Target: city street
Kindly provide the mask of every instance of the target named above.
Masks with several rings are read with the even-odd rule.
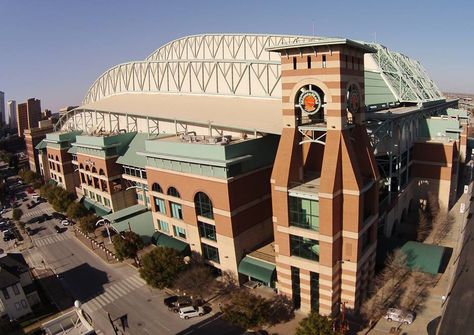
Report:
[[[53,228],[55,224],[59,225],[58,220],[53,219],[40,223],[36,223],[28,225],[34,232],[31,238],[34,247],[25,251],[24,255],[32,268],[51,270],[59,279],[66,292],[72,296],[68,299],[63,299],[69,303],[77,299],[83,303],[83,308],[92,318],[95,327],[105,334],[113,334],[107,313],[114,319],[126,314],[128,315],[129,328],[126,334],[240,334],[240,331],[222,321],[219,314],[212,313],[204,317],[198,317],[187,320],[180,319],[178,315],[169,311],[163,303],[165,295],[162,291],[148,287],[134,268],[124,263],[108,264],[77,240],[71,227],[61,233],[56,233]],[[23,221],[44,214],[51,214],[53,210],[48,203],[44,202],[29,210],[25,207],[29,200],[22,203],[21,208],[24,213]],[[57,305],[64,306],[64,302],[58,300]],[[12,217],[10,210],[4,217]]]

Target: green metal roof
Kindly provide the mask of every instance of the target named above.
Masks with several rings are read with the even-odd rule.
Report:
[[[125,149],[125,153],[117,159],[117,163],[124,165],[142,168],[145,168],[147,162],[146,157],[142,155],[138,155],[137,152],[141,152],[145,151],[145,141],[150,138],[148,133],[137,133],[133,139],[128,145]]]
[[[411,269],[435,275],[435,274],[439,273],[442,264],[445,248],[440,246],[421,243],[419,242],[410,241],[405,243],[401,249],[402,252],[406,254],[407,258],[407,266]]]
[[[274,279],[275,269],[275,264],[271,264],[267,262],[249,256],[245,256],[239,264],[238,268],[238,272],[240,273],[256,279],[263,282],[270,284]]]
[[[43,140],[41,140],[35,147],[35,149],[40,150],[45,149],[47,146],[46,142]]]
[[[433,117],[425,119],[421,119],[419,126],[419,137],[422,138],[435,139],[448,138],[454,140],[458,140],[462,128],[460,124],[460,121],[454,118],[438,117]]]
[[[70,148],[69,148],[67,152],[71,154],[76,154],[78,149],[77,147],[73,146]]]
[[[190,251],[189,244],[174,238],[163,233],[157,232],[155,232],[152,237],[151,241],[158,246],[172,248],[183,254],[187,254],[191,252]]]
[[[395,103],[397,100],[383,78],[382,77],[381,73],[369,71],[365,71],[364,74],[365,83],[364,87],[365,91],[365,106],[374,106],[382,108],[387,108],[391,103]]]
[[[113,221],[112,227],[118,232],[127,231],[131,230],[140,236],[145,243],[149,243],[152,239],[152,237],[155,232],[152,215],[151,211],[137,212],[131,215],[129,209],[136,206],[134,206],[115,212],[102,218],[107,218],[113,215],[118,214],[123,219],[119,221]]]
[[[101,204],[86,197],[83,197],[83,205],[89,210],[91,210],[95,212],[97,216],[102,217],[110,213],[112,210],[102,205]]]
[[[122,221],[139,214],[147,211],[147,207],[142,205],[137,204],[123,209],[110,214],[103,217],[105,219],[106,219],[111,222],[117,222]]]

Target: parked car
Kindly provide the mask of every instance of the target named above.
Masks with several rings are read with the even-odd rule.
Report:
[[[63,220],[67,219],[67,217],[66,216],[62,214],[57,212],[53,212],[52,215],[52,216],[54,219]]]
[[[64,226],[69,226],[70,224],[69,220],[65,219],[63,220],[62,221],[61,219],[60,224]]]
[[[185,307],[194,305],[192,299],[188,296],[171,296],[164,299],[164,303],[168,308],[169,310],[174,312],[177,313],[181,307]]]
[[[4,233],[3,240],[5,242],[12,240],[16,239],[15,238],[15,234],[10,231],[8,231]]]
[[[181,318],[188,319],[192,317],[201,316],[205,314],[204,311],[203,307],[199,306],[187,306],[185,307],[179,308],[179,312],[178,313],[180,317]]]
[[[385,316],[384,317],[386,320],[391,321],[401,322],[405,324],[411,324],[414,320],[415,316],[413,312],[403,311],[399,309],[393,308],[389,308]]]
[[[60,227],[56,225],[54,225],[54,230],[55,228],[56,233],[61,233],[62,231]]]

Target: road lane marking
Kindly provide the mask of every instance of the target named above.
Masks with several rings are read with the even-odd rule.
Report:
[[[128,292],[123,289],[116,284],[115,283],[114,288],[120,292],[121,294],[121,296],[123,296],[127,294]]]
[[[124,285],[124,283],[123,282],[119,282],[115,284],[116,287],[121,289],[126,292],[125,293],[124,295],[129,293],[131,291],[128,286]]]
[[[108,289],[110,292],[114,292],[118,297],[121,297],[122,295],[118,289],[112,285],[113,286],[109,286]]]
[[[134,281],[130,278],[123,280],[124,283],[127,283],[128,286],[133,288],[134,289],[138,288],[138,287],[142,286],[142,285],[138,283],[135,281]]]
[[[107,304],[107,303],[103,298],[102,300],[101,296],[96,296],[94,300],[101,305],[101,307]]]
[[[112,303],[113,299],[109,296],[107,292],[105,292],[103,293],[99,296],[107,302],[107,304],[108,304]]]
[[[127,279],[129,282],[133,282],[140,287],[145,285],[146,284],[142,282],[142,281],[135,277],[130,277]]]

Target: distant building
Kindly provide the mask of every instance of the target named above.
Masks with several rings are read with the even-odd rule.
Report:
[[[26,146],[26,150],[29,162],[29,166],[31,170],[40,174],[41,174],[40,164],[38,156],[38,149],[35,147],[45,138],[47,133],[51,133],[53,130],[53,126],[51,120],[45,120],[40,122],[39,123],[39,127],[32,128],[24,130],[24,134]]]
[[[5,107],[4,92],[0,91],[0,122],[1,124],[5,124],[6,120],[5,115]]]
[[[10,100],[7,102],[8,110],[8,117],[5,118],[9,120],[8,121],[9,127],[13,129],[16,128],[17,128],[17,112],[16,114],[17,105],[15,100]]]
[[[40,300],[31,276],[28,265],[21,253],[9,253],[0,258],[0,317],[8,316],[9,320],[16,320],[32,312],[31,307],[40,302]]]
[[[68,107],[64,107],[59,110],[59,117],[63,116],[63,115],[72,110],[78,107],[79,106],[66,106]]]
[[[18,136],[23,136],[25,129],[30,129],[38,127],[38,123],[41,119],[41,102],[39,99],[31,98],[25,103],[18,104],[17,110]]]

